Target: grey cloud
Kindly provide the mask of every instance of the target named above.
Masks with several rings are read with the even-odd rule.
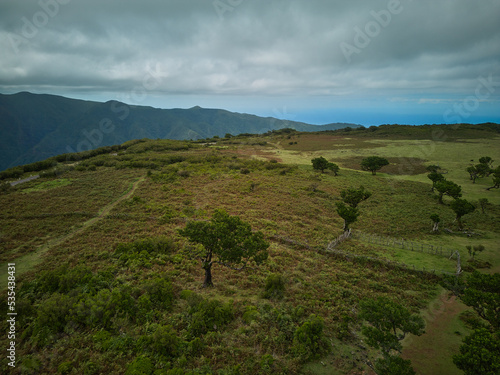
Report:
[[[355,45],[356,26],[361,29],[374,20],[372,13],[386,10],[391,0],[326,1],[322,0],[294,1],[256,1],[244,0],[220,18],[211,0],[130,1],[74,0],[59,5],[58,14],[50,18],[45,26],[38,28],[37,35],[18,46],[18,54],[13,50],[10,40],[13,35],[22,36],[23,16],[32,21],[34,15],[42,10],[37,2],[3,0],[0,5],[0,89],[41,85],[88,90],[129,90],[141,83],[150,66],[158,66],[161,73],[156,93],[184,94],[321,95],[341,95],[374,91],[391,93],[412,92],[416,87],[434,94],[457,90],[465,92],[471,88],[479,75],[499,75],[500,43],[500,0],[473,2],[466,0],[420,1],[400,0],[401,13],[391,15],[391,22],[372,38],[368,46],[360,48]],[[347,62],[340,43],[347,43],[359,49]]]

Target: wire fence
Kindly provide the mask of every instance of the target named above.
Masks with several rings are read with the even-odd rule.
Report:
[[[410,241],[402,238],[396,238],[361,232],[362,231],[352,232],[352,237],[361,241],[380,246],[389,247],[411,251],[443,256],[444,257],[451,258],[456,254],[457,250],[435,245],[419,242]]]
[[[452,275],[461,272],[460,259],[460,253],[456,250],[448,249],[441,246],[438,246],[395,238],[366,233],[358,231],[352,231],[350,230],[345,232],[332,241],[327,244],[326,248],[323,252],[336,255],[344,258],[348,260],[354,260],[364,262],[368,262],[381,264],[382,263],[389,266],[407,270],[416,271],[433,274],[443,274]],[[456,273],[444,270],[433,268],[420,267],[377,257],[355,254],[343,251],[337,248],[341,243],[350,238],[355,239],[380,246],[397,248],[412,251],[437,255],[449,258],[457,257],[457,269]]]

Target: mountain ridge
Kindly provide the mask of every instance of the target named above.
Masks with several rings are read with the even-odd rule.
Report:
[[[118,144],[134,139],[148,138],[155,139],[201,139],[228,134],[259,133],[286,128],[290,128],[300,131],[312,131],[335,130],[347,127],[362,127],[362,125],[346,123],[333,123],[322,125],[313,125],[301,122],[282,120],[271,117],[260,117],[252,114],[232,112],[222,109],[195,107],[187,109],[176,108],[166,109],[145,106],[131,105],[113,100],[102,102],[75,99],[49,94],[36,94],[24,91],[16,94],[0,94],[0,170],[41,160],[64,153],[81,151]]]

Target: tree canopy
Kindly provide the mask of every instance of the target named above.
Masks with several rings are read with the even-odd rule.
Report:
[[[364,158],[361,163],[361,168],[364,170],[373,172],[372,173],[372,175],[375,175],[377,170],[379,170],[383,167],[389,164],[388,160],[384,158],[376,156],[369,156],[371,157]]]
[[[345,231],[349,231],[349,226],[356,221],[359,215],[359,211],[357,208],[346,205],[344,202],[336,202],[337,210],[338,215],[344,220],[344,226],[343,230]]]
[[[354,208],[356,208],[359,203],[369,198],[372,194],[371,192],[365,190],[363,186],[359,186],[361,187],[358,189],[351,188],[344,190],[341,191],[341,197],[343,201],[349,205]]]
[[[439,203],[443,204],[443,195],[447,195],[452,197],[456,199],[462,196],[461,190],[461,186],[460,186],[453,182],[448,180],[443,180],[435,183],[435,188],[439,193]]]
[[[463,225],[461,219],[464,215],[471,213],[475,210],[475,206],[466,200],[464,199],[456,199],[450,203],[450,208],[455,212],[456,216],[456,220],[460,230],[464,229],[463,228]]]
[[[500,337],[484,328],[482,328],[475,331],[464,339],[460,349],[460,354],[453,355],[453,362],[459,369],[463,370],[465,375],[498,375],[500,372]]]
[[[362,327],[362,332],[366,339],[367,344],[376,349],[381,349],[383,357],[378,359],[375,363],[374,369],[377,374],[392,375],[400,374],[409,375],[415,374],[410,361],[402,359],[398,354],[401,353],[402,347],[400,341],[403,340],[408,333],[419,335],[423,334],[425,325],[423,318],[418,315],[412,313],[404,307],[392,301],[386,297],[380,297],[376,299],[368,299],[361,301],[359,317],[369,324]]]
[[[368,299],[361,301],[359,317],[369,323],[362,328],[362,333],[366,336],[368,345],[381,350],[388,355],[392,349],[400,353],[402,347],[400,342],[409,333],[416,335],[421,335],[424,331],[425,324],[423,318],[418,315],[412,313],[404,307],[392,301],[386,297],[380,297],[376,299]]]
[[[326,169],[332,170],[333,171],[335,176],[337,176],[339,169],[340,169],[338,165],[329,161],[323,157],[319,157],[311,160],[313,167],[316,170],[320,170],[323,174]]]
[[[251,261],[260,264],[266,260],[268,256],[267,249],[269,245],[264,239],[262,232],[252,232],[250,225],[236,216],[231,216],[226,212],[222,210],[216,210],[213,215],[211,221],[189,221],[184,229],[178,230],[181,235],[188,238],[190,242],[202,245],[201,248],[192,249],[191,254],[202,261],[202,267],[205,271],[205,275],[204,286],[213,286],[211,271],[212,264],[217,263],[235,269],[242,269]]]
[[[467,279],[467,285],[461,299],[465,304],[472,307],[478,314],[482,318],[489,322],[494,329],[498,331],[500,330],[500,274],[496,273],[491,275],[485,274],[475,271]]]
[[[493,170],[492,169],[493,177],[493,186],[486,189],[489,190],[495,188],[497,188],[497,190],[500,186],[500,166]]]

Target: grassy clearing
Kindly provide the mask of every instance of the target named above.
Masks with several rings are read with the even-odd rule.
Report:
[[[467,310],[467,307],[454,297],[450,297],[447,291],[440,287],[438,296],[430,302],[429,306],[425,311],[424,317],[426,322],[426,332],[420,337],[409,336],[403,343],[403,358],[411,360],[414,368],[418,374],[440,375],[442,374],[459,375],[463,373],[461,370],[457,369],[452,360],[452,355],[457,353],[464,337],[471,333],[470,329],[466,327],[459,317],[462,312]]]
[[[61,187],[69,185],[72,183],[72,180],[65,178],[59,178],[61,179],[52,180],[39,183],[32,187],[22,189],[21,192],[26,193],[37,192],[50,190],[59,187]]]

